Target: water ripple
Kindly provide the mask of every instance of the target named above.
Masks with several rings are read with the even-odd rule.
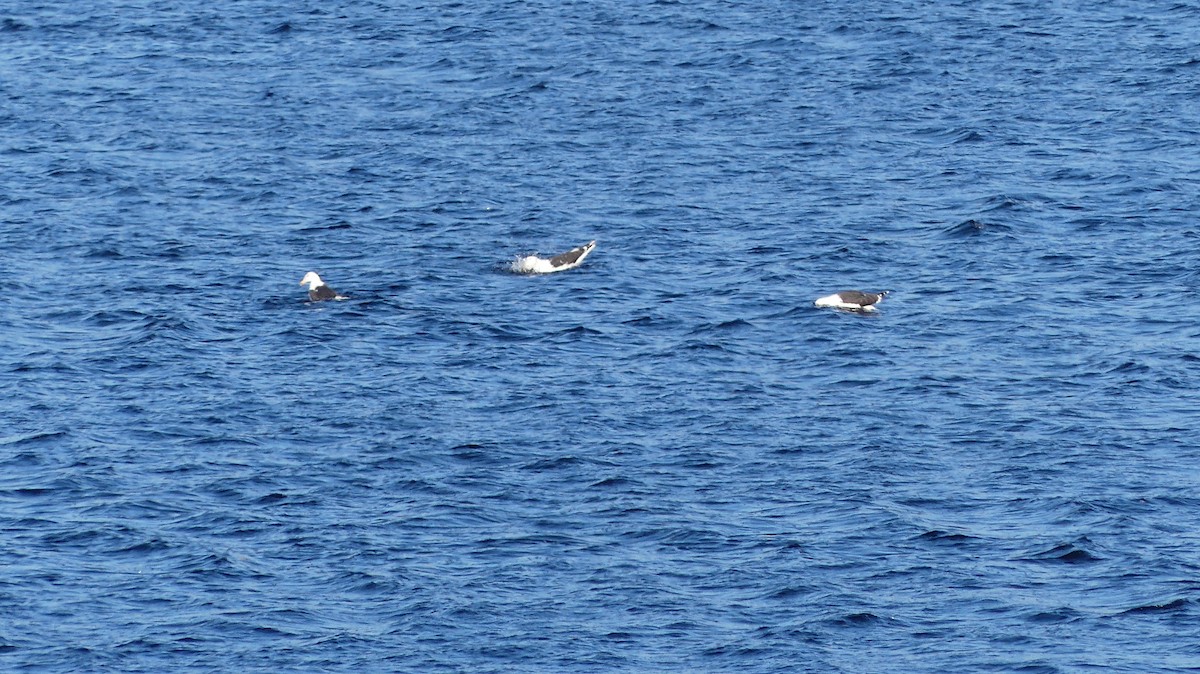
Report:
[[[9,668],[60,671],[846,671],[1183,671],[1198,662],[1187,635],[1195,612],[1194,541],[1195,390],[1200,383],[1195,206],[1194,6],[1136,2],[1105,8],[946,4],[933,13],[889,6],[615,2],[381,7],[361,2],[310,10],[220,1],[206,9],[31,6],[0,14],[8,55],[0,118],[6,129],[0,241],[6,255],[2,418],[0,654]],[[514,256],[597,238],[603,245],[580,269],[531,279],[504,272]],[[894,290],[874,316],[822,310],[812,300],[839,289]],[[351,300],[310,304],[297,280],[315,268]]]

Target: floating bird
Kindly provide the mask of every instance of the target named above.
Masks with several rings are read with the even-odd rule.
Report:
[[[512,270],[518,273],[540,274],[563,271],[579,266],[596,246],[596,241],[594,240],[588,243],[547,259],[532,255],[521,257],[512,262]]]
[[[347,299],[325,283],[316,272],[309,271],[300,282],[300,285],[309,284],[308,294],[310,301],[335,300],[342,300]]]
[[[831,295],[818,298],[813,305],[817,307],[830,307],[854,311],[871,312],[877,310],[875,306],[891,291],[884,291],[877,293],[872,293],[855,290],[843,290]]]

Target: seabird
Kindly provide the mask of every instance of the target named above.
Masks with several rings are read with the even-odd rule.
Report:
[[[875,305],[882,300],[891,291],[884,291],[877,293],[872,293],[855,290],[843,290],[831,295],[818,298],[813,305],[817,307],[830,307],[855,311],[870,312],[877,310]]]
[[[540,274],[563,271],[579,266],[596,246],[596,241],[594,240],[588,243],[547,259],[532,255],[521,257],[515,260],[512,265],[512,270],[518,273]]]
[[[309,271],[300,282],[300,285],[309,284],[308,294],[310,301],[335,300],[342,300],[347,299],[325,283],[316,272]]]

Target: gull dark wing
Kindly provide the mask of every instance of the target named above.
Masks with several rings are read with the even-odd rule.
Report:
[[[579,247],[555,256],[549,259],[553,267],[558,267],[575,263],[582,255],[585,249],[584,247]]]
[[[331,300],[337,298],[337,293],[330,287],[326,285],[322,285],[309,291],[309,296],[311,301]]]
[[[589,243],[570,250],[566,252],[552,257],[550,260],[551,265],[555,267],[559,267],[573,264],[579,261],[581,257],[587,254],[595,244],[595,242],[589,242]]]
[[[845,290],[838,293],[842,301],[848,304],[856,304],[862,306],[867,306],[875,303],[880,299],[879,295],[855,290]]]

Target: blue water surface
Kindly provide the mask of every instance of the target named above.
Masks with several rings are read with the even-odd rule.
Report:
[[[0,10],[0,341],[0,670],[44,672],[1186,672],[1200,669],[1200,226],[1200,3],[673,1],[452,2],[99,0],[13,3]],[[595,238],[599,246],[579,269],[541,277],[509,272],[517,255],[557,253]],[[894,291],[873,315],[813,308],[813,299],[843,288]],[[350,300],[310,304],[297,281],[313,269]]]

